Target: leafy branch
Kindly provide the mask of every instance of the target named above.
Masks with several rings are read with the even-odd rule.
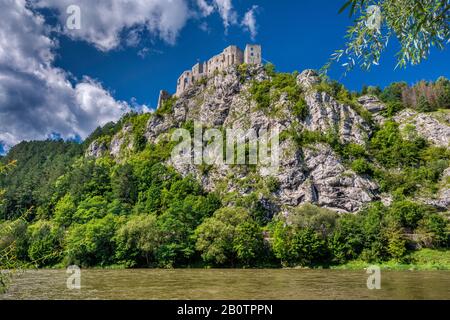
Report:
[[[390,40],[393,36],[397,39],[401,47],[397,55],[397,63],[396,68],[419,64],[429,57],[431,48],[435,47],[441,50],[450,42],[450,29],[449,24],[450,10],[450,0],[349,0],[340,8],[339,13],[343,13],[348,9],[350,18],[356,16],[354,25],[347,30],[345,48],[334,52],[321,71],[325,74],[334,63],[341,63],[347,72],[358,66],[365,70],[369,70],[372,66],[380,63],[381,55],[388,45]],[[374,16],[370,9],[376,8],[380,24],[376,29],[368,23]]]

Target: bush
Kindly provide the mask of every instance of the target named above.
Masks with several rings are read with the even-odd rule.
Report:
[[[173,96],[169,98],[162,103],[162,106],[156,110],[155,114],[158,116],[162,116],[171,112],[172,112],[174,106],[177,101],[177,97]]]
[[[263,240],[261,231],[256,223],[252,220],[249,212],[243,208],[222,208],[214,213],[212,217],[205,220],[195,231],[196,244],[196,248],[201,254],[203,261],[219,265],[223,265],[229,262],[233,265],[237,262],[247,265],[254,263],[258,257],[258,253],[262,250],[263,244]]]
[[[304,98],[302,97],[300,97],[299,101],[294,104],[293,107],[293,113],[299,120],[304,121],[309,115],[309,109],[307,104]]]
[[[359,174],[370,174],[372,173],[372,169],[370,165],[366,160],[361,158],[362,159],[357,159],[352,162],[351,166],[352,170]]]
[[[126,223],[119,227],[116,233],[115,240],[117,245],[117,249],[115,254],[118,261],[130,267],[137,266],[149,266],[153,263],[155,263],[154,257],[156,249],[159,244],[159,233],[155,215],[137,215],[129,217]]]
[[[438,214],[434,213],[425,216],[419,223],[417,232],[422,236],[422,245],[433,248],[447,248],[450,244],[450,227],[448,219]]]
[[[405,200],[403,201],[398,201],[393,203],[389,209],[388,214],[394,218],[398,222],[401,227],[408,228],[414,230],[418,226],[418,222],[422,219],[427,212],[427,210],[425,206],[409,201]]]
[[[371,151],[375,156],[376,159],[382,164],[388,167],[394,167],[415,166],[420,164],[421,158],[421,151],[427,147],[426,141],[422,138],[417,137],[411,140],[404,139],[399,130],[398,126],[395,122],[387,121],[379,131],[375,133],[370,142]]]
[[[66,227],[70,226],[73,221],[74,215],[76,211],[76,206],[73,198],[70,194],[66,194],[64,197],[59,200],[55,207],[55,211],[54,218],[55,222],[64,227]]]
[[[19,261],[26,261],[28,256],[27,252],[28,250],[27,223],[22,219],[18,219],[13,221],[7,221],[0,224],[0,256],[3,258],[0,262],[0,267],[7,269],[8,268],[13,268],[15,264]]]
[[[282,221],[276,224],[273,236],[273,243],[272,247],[276,258],[280,259],[282,264],[286,266],[292,265],[311,266],[323,262],[327,251],[324,239],[319,236],[316,231],[311,228],[300,229],[293,226],[285,225]]]
[[[114,236],[120,220],[113,215],[109,214],[103,218],[91,220],[81,225],[73,225],[69,230],[65,240],[66,256],[66,260],[67,264],[76,264],[84,267],[101,266],[107,266],[115,263],[115,255],[116,245],[114,240]]]
[[[38,267],[51,266],[59,262],[63,255],[63,240],[64,234],[62,229],[58,226],[53,224],[52,222],[42,220],[33,224],[28,227],[28,238],[29,240],[28,255],[32,263]]]

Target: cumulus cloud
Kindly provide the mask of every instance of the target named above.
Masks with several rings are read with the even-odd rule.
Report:
[[[104,89],[100,83],[86,77],[74,86],[70,83],[68,75],[65,71],[53,66],[56,43],[48,36],[49,31],[44,22],[44,18],[28,9],[25,0],[5,0],[0,3],[0,9],[2,16],[0,23],[0,143],[6,148],[24,140],[45,139],[51,134],[56,132],[65,138],[72,138],[78,136],[85,138],[95,127],[117,119],[124,113],[129,111],[130,107],[126,102],[116,101],[109,92]]]
[[[210,15],[215,12],[218,12],[221,17],[226,31],[232,25],[238,24],[238,17],[237,13],[234,9],[232,2],[232,0],[213,0],[209,2],[205,0],[197,0],[197,4],[200,9],[203,16],[206,17]]]
[[[252,41],[253,39],[254,41],[257,35],[257,27],[256,16],[255,18],[258,9],[258,5],[254,5],[249,11],[247,11],[242,21],[241,25],[250,33]]]
[[[89,0],[36,0],[33,4],[35,8],[48,8],[56,10],[59,21],[63,32],[72,39],[86,41],[96,46],[99,50],[106,51],[116,48],[121,42],[122,31],[127,30],[132,30],[137,27],[144,27],[147,31],[156,36],[171,44],[175,43],[179,31],[183,28],[190,16],[190,12],[186,0],[135,0],[131,1],[127,0],[99,0],[95,1]],[[71,30],[65,27],[68,18],[67,9],[71,5],[78,5],[81,11],[81,28],[78,30]],[[131,37],[136,36],[136,34],[131,33]]]
[[[80,137],[84,140],[94,128],[119,119],[124,113],[138,109],[146,112],[150,111],[150,107],[140,105],[133,99],[129,102],[117,101],[102,85],[99,81],[86,77],[73,83],[69,81],[70,75],[64,70],[54,66],[55,52],[59,43],[51,36],[62,33],[75,40],[85,41],[102,51],[112,50],[123,44],[129,46],[137,46],[148,33],[171,44],[175,42],[181,30],[189,19],[196,17],[206,17],[216,12],[222,18],[225,29],[232,25],[239,25],[237,13],[233,7],[232,0],[154,0],[96,0],[0,0],[0,10],[2,17],[0,25],[0,153],[23,140],[45,139],[56,135],[66,139]],[[70,30],[65,27],[68,16],[67,8],[71,5],[78,5],[81,10],[81,30]],[[256,33],[256,23],[254,18],[255,6],[245,16],[241,25],[248,29],[252,35]],[[40,9],[52,10],[59,23],[51,27],[47,25],[43,16],[38,13]],[[139,50],[142,57],[154,52],[154,48]],[[207,23],[202,21],[200,26],[209,31]]]

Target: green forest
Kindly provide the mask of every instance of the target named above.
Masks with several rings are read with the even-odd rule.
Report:
[[[288,216],[271,216],[260,202],[257,192],[244,196],[219,192],[207,193],[193,176],[183,177],[172,168],[164,165],[170,155],[171,143],[163,140],[156,144],[147,143],[142,134],[148,119],[159,114],[128,114],[119,121],[97,129],[85,142],[45,141],[22,142],[11,149],[8,154],[0,159],[0,251],[2,264],[29,267],[62,267],[73,264],[85,267],[154,267],[163,268],[186,267],[326,267],[343,265],[352,261],[413,263],[418,252],[425,249],[448,258],[450,242],[448,214],[414,200],[420,191],[436,192],[444,170],[450,166],[450,149],[433,146],[412,132],[408,137],[401,133],[399,125],[389,119],[407,107],[422,112],[447,112],[450,108],[450,80],[441,78],[434,82],[421,82],[413,86],[403,83],[394,83],[383,89],[376,87],[364,87],[361,93],[350,92],[336,82],[325,79],[316,89],[328,92],[339,100],[351,104],[360,96],[368,93],[378,96],[387,106],[384,115],[388,120],[376,129],[366,148],[352,144],[342,144],[333,136],[304,132],[295,137],[300,147],[318,141],[329,143],[348,166],[358,173],[370,177],[380,185],[381,191],[393,194],[393,201],[388,207],[376,201],[355,214],[339,213],[309,204],[293,208]],[[106,156],[96,159],[84,157],[85,149],[96,139],[110,141],[125,123],[133,123],[134,151],[120,162]],[[293,75],[273,73],[273,81],[254,85],[251,91],[255,100],[263,107],[268,106],[267,93],[273,87],[292,94],[299,116],[304,117],[304,102],[292,81]],[[276,181],[265,179],[263,188],[275,193],[278,187]],[[172,102],[162,110],[170,112]]]

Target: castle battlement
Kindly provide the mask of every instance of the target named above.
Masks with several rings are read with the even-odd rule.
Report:
[[[239,65],[244,63],[249,64],[262,64],[262,50],[260,45],[250,45],[248,44],[243,52],[239,47],[232,45],[224,49],[224,51],[205,62],[201,62],[194,65],[191,70],[184,71],[179,78],[177,82],[177,88],[175,96],[179,97],[184,93],[186,89],[193,85],[197,81],[203,78],[211,76],[216,72],[220,72],[233,65]]]

